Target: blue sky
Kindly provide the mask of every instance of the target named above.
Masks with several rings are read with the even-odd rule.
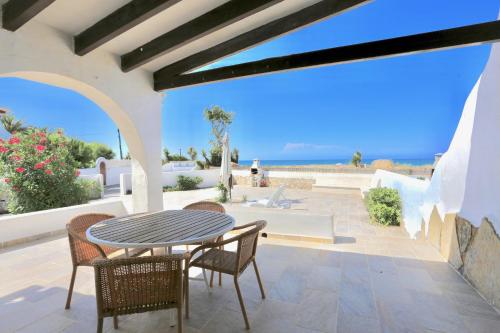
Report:
[[[402,158],[430,158],[434,153],[446,150],[459,120],[465,99],[484,68],[490,47],[486,45],[408,56],[261,76],[175,90],[166,92],[163,114],[163,142],[171,151],[186,150],[190,145],[198,149],[208,148],[210,128],[201,114],[207,106],[218,105],[236,114],[231,131],[231,144],[239,149],[241,159],[313,159],[346,158],[358,149],[367,157]],[[494,20],[497,16],[500,0],[378,0],[365,6],[277,39],[223,60],[214,66],[219,66],[264,58],[325,48]],[[0,106],[12,110],[16,116],[33,125],[65,129],[67,134],[78,137],[83,140],[103,142],[117,150],[116,127],[98,107],[74,92],[21,80],[2,78],[0,82]]]

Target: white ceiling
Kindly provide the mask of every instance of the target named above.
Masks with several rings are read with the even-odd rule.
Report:
[[[163,34],[219,6],[229,0],[183,0],[141,24],[120,35],[99,48],[117,55],[122,55]],[[181,59],[215,45],[274,20],[297,11],[320,1],[321,0],[285,0],[273,6],[244,19],[183,46],[146,64],[142,68],[149,71],[154,71]],[[34,18],[36,21],[49,25],[69,35],[76,35],[111,13],[118,8],[126,4],[130,0],[57,0]]]

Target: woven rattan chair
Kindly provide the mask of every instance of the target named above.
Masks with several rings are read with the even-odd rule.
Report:
[[[201,202],[196,202],[188,205],[183,208],[183,209],[188,210],[200,210],[217,212],[225,214],[226,212],[224,207],[220,204],[215,202],[205,201],[199,201]],[[210,287],[213,287],[213,272],[212,270],[210,282]],[[223,285],[222,284],[222,276],[220,272],[219,274],[219,286]],[[222,236],[220,238],[212,240],[213,241],[219,241],[223,239]],[[202,245],[202,243],[192,243],[194,244],[189,244],[192,245]],[[186,250],[190,250],[187,244],[186,246]],[[203,271],[204,276],[206,277],[205,275],[205,271]]]
[[[76,274],[78,266],[92,266],[92,261],[97,258],[106,258],[110,255],[121,250],[119,249],[97,245],[87,240],[86,235],[86,230],[91,226],[101,221],[112,218],[115,216],[104,214],[84,214],[74,218],[65,226],[68,232],[68,236],[73,267],[71,280],[68,292],[67,300],[65,308],[69,310],[71,301]],[[138,256],[150,250],[147,249],[143,249],[139,250],[129,251],[129,256]]]
[[[104,317],[113,317],[115,329],[117,328],[117,316],[168,309],[177,309],[177,331],[182,333],[183,277],[183,261],[187,268],[189,253],[160,256],[151,256],[121,259],[98,259],[94,261],[97,311],[98,320],[97,329],[98,333],[102,332]]]
[[[245,225],[233,228],[235,230],[250,229],[226,240],[208,243],[198,247],[191,252],[191,257],[194,258],[191,262],[189,266],[203,268],[214,271],[231,275],[234,277],[234,282],[245,323],[247,329],[250,329],[245,307],[238,282],[238,278],[244,271],[250,263],[253,263],[262,298],[265,299],[265,293],[256,263],[255,257],[257,246],[259,232],[268,224],[264,221],[257,221]],[[237,251],[233,252],[220,249],[222,246],[233,242],[237,242]],[[186,317],[189,317],[189,298],[188,287],[186,290]],[[198,252],[204,250],[209,250],[195,258],[194,255]]]

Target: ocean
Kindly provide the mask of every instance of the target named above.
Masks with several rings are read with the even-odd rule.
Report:
[[[320,159],[316,160],[260,160],[262,166],[291,166],[314,165],[332,165],[340,163],[346,165],[351,163],[351,159]],[[419,166],[424,165],[433,164],[435,158],[424,158],[402,159],[394,159],[393,157],[392,161],[397,164],[405,164],[415,166]],[[252,160],[240,160],[238,164],[245,166],[249,166],[252,164]],[[376,158],[372,159],[363,159],[362,163],[370,164],[371,162],[381,158]]]

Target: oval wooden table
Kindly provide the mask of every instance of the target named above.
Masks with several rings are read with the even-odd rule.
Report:
[[[214,239],[223,235],[234,227],[235,221],[233,217],[222,213],[197,210],[166,210],[153,213],[141,213],[104,220],[90,227],[86,232],[87,239],[96,244],[125,249],[127,257],[129,248],[165,248],[166,253],[172,253],[172,247],[178,245],[187,245]],[[206,271],[202,269],[203,279],[191,278],[190,279],[204,281],[208,291],[210,291]],[[170,311],[170,326],[175,326],[174,314]]]
[[[214,239],[231,230],[235,224],[234,218],[225,214],[211,211],[191,210],[166,210],[153,213],[141,213],[104,220],[90,227],[86,232],[88,240],[96,244],[125,249],[132,248],[166,248],[170,253],[172,246],[187,245]]]

